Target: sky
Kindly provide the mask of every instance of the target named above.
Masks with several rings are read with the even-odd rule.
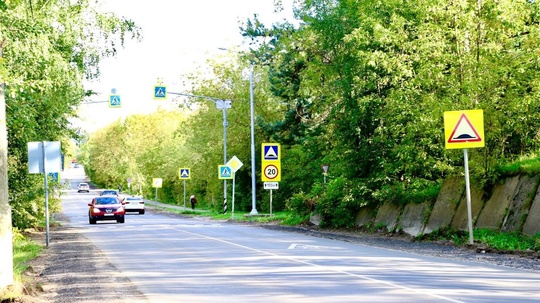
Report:
[[[283,12],[274,13],[274,0],[162,0],[144,1],[122,0],[103,0],[101,5],[102,11],[112,12],[132,20],[142,28],[143,41],[128,41],[124,49],[120,49],[116,57],[103,60],[100,65],[101,75],[99,81],[85,82],[85,88],[95,90],[99,95],[91,97],[89,101],[106,101],[114,88],[121,99],[122,108],[109,108],[108,103],[94,103],[81,105],[79,109],[80,119],[74,121],[75,125],[91,132],[132,114],[149,113],[160,107],[169,108],[172,104],[171,98],[161,101],[153,99],[153,89],[160,78],[168,91],[182,92],[180,77],[194,71],[203,66],[208,58],[223,56],[224,51],[218,48],[241,49],[243,39],[240,34],[239,27],[241,23],[256,14],[265,25],[285,20],[292,20],[292,0],[283,0]]]

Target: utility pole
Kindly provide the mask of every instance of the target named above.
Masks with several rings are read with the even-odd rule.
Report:
[[[7,149],[8,144],[7,139],[6,109],[5,104],[4,83],[0,83],[0,251],[2,251],[2,256],[0,259],[0,288],[3,288],[13,283],[13,254],[12,231],[11,208],[8,202],[8,176],[7,172],[8,168]],[[4,39],[0,44],[0,60],[2,60],[2,51],[6,40]]]

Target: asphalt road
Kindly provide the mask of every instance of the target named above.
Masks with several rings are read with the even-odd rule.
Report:
[[[73,226],[83,230],[84,235],[102,250],[108,258],[134,286],[152,302],[349,302],[540,302],[540,273],[490,266],[485,264],[451,261],[351,243],[249,226],[199,219],[180,218],[149,212],[143,215],[133,214],[127,215],[125,223],[99,222],[95,225],[88,225],[87,204],[97,192],[79,193],[73,189],[63,200],[63,209]],[[84,176],[72,172],[71,180],[75,186]]]

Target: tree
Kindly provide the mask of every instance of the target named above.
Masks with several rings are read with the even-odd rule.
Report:
[[[471,166],[477,179],[489,180],[501,158],[513,158],[537,149],[538,111],[536,84],[538,73],[532,50],[538,47],[534,26],[538,18],[538,5],[529,1],[424,1],[314,0],[302,2],[296,10],[300,24],[296,28],[283,24],[267,29],[256,21],[249,22],[244,34],[255,39],[266,36],[267,43],[254,52],[269,65],[272,92],[292,109],[289,114],[275,121],[268,121],[265,128],[270,134],[288,150],[298,150],[292,163],[316,163],[315,167],[325,162],[332,165],[332,172],[345,178],[339,185],[344,201],[350,201],[350,212],[354,213],[357,207],[366,203],[400,202],[433,200],[441,180],[461,166],[460,153],[444,150],[442,126],[443,112],[448,110],[482,108],[486,115],[486,148],[472,156]],[[313,194],[318,194],[316,176],[297,173],[286,182],[304,191],[307,184],[313,184]]]
[[[138,37],[139,31],[132,21],[101,13],[91,1],[83,0],[75,2],[58,0],[56,1],[26,2],[16,1],[3,3],[0,22],[0,40],[6,40],[4,51],[4,68],[0,73],[1,79],[6,85],[6,104],[9,147],[9,185],[10,199],[13,210],[13,226],[26,227],[34,225],[43,217],[42,197],[44,193],[39,186],[39,177],[27,174],[27,142],[36,141],[65,141],[77,134],[71,127],[68,119],[76,114],[74,109],[89,92],[85,92],[82,86],[83,79],[99,76],[98,64],[101,57],[115,54],[117,44],[122,44],[129,32]]]

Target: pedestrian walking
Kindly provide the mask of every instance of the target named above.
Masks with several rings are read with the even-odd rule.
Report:
[[[197,200],[195,196],[196,195],[191,195],[190,198],[191,206],[194,211],[195,207],[196,202],[197,204]]]

